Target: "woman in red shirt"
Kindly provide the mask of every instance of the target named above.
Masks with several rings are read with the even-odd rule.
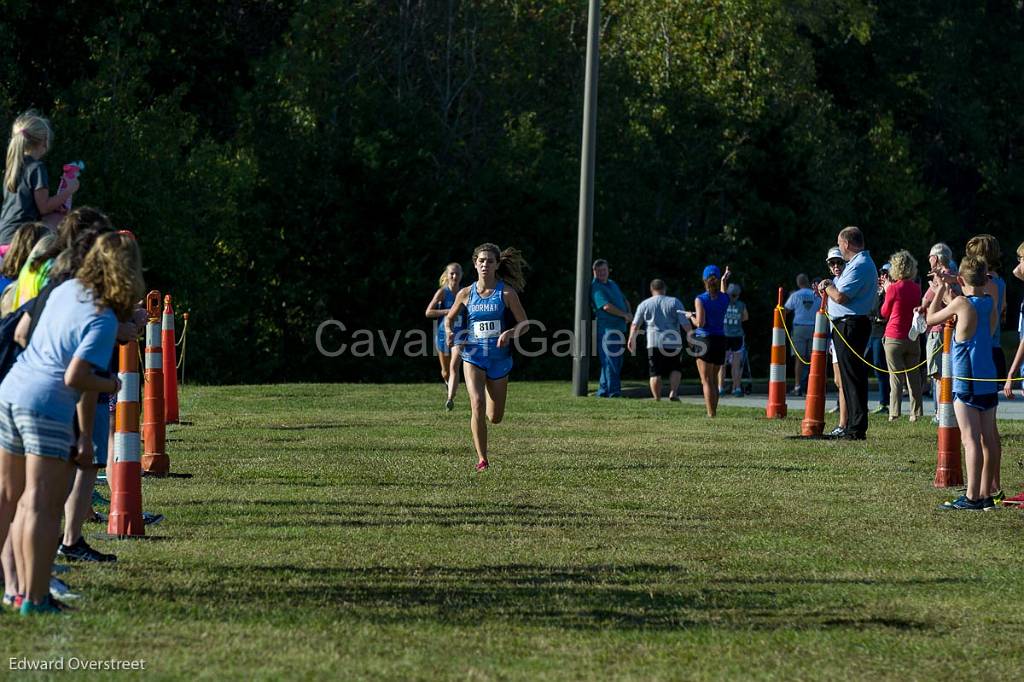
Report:
[[[917,274],[917,262],[907,250],[901,250],[890,257],[890,279],[882,281],[885,297],[881,310],[881,316],[888,319],[883,336],[883,346],[889,370],[892,371],[889,412],[889,420],[893,421],[900,416],[902,393],[903,386],[907,385],[912,409],[909,419],[912,423],[923,416],[921,378],[920,371],[900,372],[920,363],[920,345],[917,340],[911,341],[908,334],[915,310],[920,304],[922,297],[921,287],[913,280]]]

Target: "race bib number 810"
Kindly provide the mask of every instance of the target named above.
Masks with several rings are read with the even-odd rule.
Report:
[[[478,321],[473,323],[473,333],[476,338],[483,339],[494,338],[500,336],[501,332],[501,320],[490,320],[488,321]]]

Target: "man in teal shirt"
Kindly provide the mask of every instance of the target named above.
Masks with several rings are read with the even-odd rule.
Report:
[[[591,301],[595,311],[599,357],[601,364],[601,371],[598,389],[596,393],[597,397],[621,397],[620,378],[625,349],[627,325],[632,319],[631,308],[617,284],[609,278],[610,269],[606,260],[598,259],[593,262],[593,278],[591,288]]]

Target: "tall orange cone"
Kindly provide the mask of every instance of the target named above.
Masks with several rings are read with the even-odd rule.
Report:
[[[147,473],[160,476],[168,474],[170,466],[169,458],[165,452],[165,430],[164,387],[162,365],[160,303],[160,293],[152,290],[147,296],[147,309],[149,317],[146,329],[145,368],[145,382],[143,404],[143,431],[144,453],[142,459],[142,468]]]
[[[165,424],[176,424],[179,420],[179,406],[178,393],[174,314],[171,296],[167,294],[164,298],[164,308],[162,318],[162,356],[164,386]]]
[[[770,365],[769,390],[766,412],[766,418],[783,418],[787,416],[786,393],[786,339],[783,327],[782,307],[783,297],[783,290],[780,286],[778,290],[778,304],[774,312],[774,319]]]
[[[119,346],[119,378],[121,387],[117,395],[113,460],[108,467],[108,481],[110,488],[110,511],[108,519],[108,534],[119,536],[145,536],[142,512],[139,418],[140,413],[138,341],[132,340]]]
[[[942,371],[939,389],[938,424],[938,450],[936,471],[933,485],[938,488],[959,486],[963,484],[961,464],[961,435],[955,417],[953,407],[952,386],[953,378],[951,350],[954,320],[950,319],[946,323],[943,330],[943,347],[941,367]]]
[[[801,432],[803,436],[822,436],[824,429],[825,390],[827,365],[827,341],[829,325],[825,312],[826,308],[826,296],[822,294],[821,306],[816,316],[805,407],[805,415],[801,425]]]

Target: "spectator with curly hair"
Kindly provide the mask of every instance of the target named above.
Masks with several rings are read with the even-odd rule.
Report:
[[[908,338],[915,309],[919,306],[922,296],[921,287],[914,281],[917,275],[917,262],[907,250],[901,250],[891,256],[889,262],[889,277],[881,280],[885,298],[881,308],[881,316],[888,319],[883,336],[883,345],[891,381],[889,409],[889,421],[900,418],[902,395],[905,386],[910,397],[910,421],[916,421],[923,416],[921,376],[916,366],[920,361],[921,350],[919,341]]]

